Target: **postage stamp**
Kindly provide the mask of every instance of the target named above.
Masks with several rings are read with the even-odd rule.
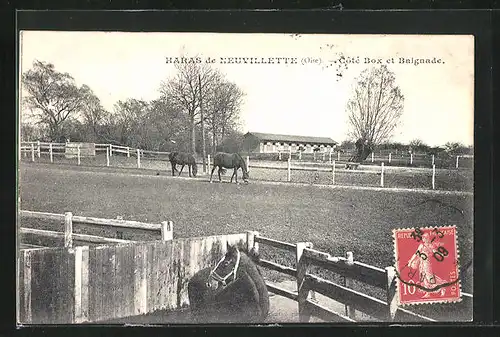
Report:
[[[394,238],[394,247],[396,263],[397,287],[398,304],[403,305],[446,302],[459,302],[461,298],[458,257],[457,232],[455,226],[444,226],[442,227],[410,228],[393,230]]]

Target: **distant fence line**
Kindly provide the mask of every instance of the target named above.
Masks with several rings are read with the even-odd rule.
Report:
[[[84,246],[70,247],[65,239],[65,247],[21,250],[18,259],[18,321],[23,324],[64,324],[102,321],[149,313],[160,309],[177,310],[189,305],[187,294],[187,282],[198,270],[213,265],[226,250],[228,244],[235,244],[242,250],[259,252],[259,245],[266,245],[288,251],[295,255],[296,269],[263,259],[256,261],[261,267],[280,272],[297,279],[297,292],[281,288],[271,282],[266,281],[269,292],[297,301],[300,322],[309,322],[311,315],[327,321],[343,321],[354,322],[358,311],[383,321],[435,321],[435,319],[398,307],[396,299],[396,276],[394,267],[380,268],[355,261],[351,252],[347,252],[346,257],[333,257],[326,253],[314,250],[310,242],[289,243],[267,238],[254,231],[245,233],[173,240],[171,236],[158,241],[117,243],[113,242],[93,247]],[[383,290],[387,294],[384,301],[352,289],[352,280],[356,280]],[[312,265],[344,276],[344,282],[340,284],[322,278],[309,272]],[[339,312],[315,300],[315,292],[345,305],[345,312]],[[24,216],[61,220],[61,214],[21,211]],[[471,305],[472,295],[464,293],[462,302],[448,305],[459,310],[467,309]],[[93,221],[98,218],[74,217],[80,221]],[[154,229],[141,224],[140,230]],[[116,220],[107,219],[111,224]],[[100,219],[96,221],[105,226]]]
[[[289,152],[285,167],[282,162],[263,164],[265,163],[251,164],[251,156],[245,156],[248,172],[253,168],[286,171],[286,181],[292,182],[292,171],[301,171],[330,173],[328,184],[336,185],[336,175],[343,173],[349,173],[353,172],[371,174],[380,176],[378,186],[385,187],[385,178],[387,167],[383,161],[377,170],[375,165],[367,166],[368,169],[351,171],[345,168],[346,162],[337,162],[335,159],[330,162],[314,162],[292,161],[292,156]],[[106,166],[111,167],[111,161],[112,153],[124,155],[128,158],[131,157],[136,157],[136,167],[142,169],[141,159],[167,161],[169,152],[149,151],[143,150],[109,144],[95,144],[94,151],[97,152],[106,151]],[[31,142],[29,147],[23,144],[22,150],[25,154],[30,153],[33,162],[48,150],[51,164],[55,155],[62,155],[74,160],[74,153],[70,153],[67,157],[67,149],[64,143],[45,143],[37,142],[37,147]],[[436,181],[436,166],[434,163],[430,170],[432,173],[429,183],[428,188],[433,190],[439,187],[439,181]],[[213,159],[211,155],[207,155],[206,166],[202,171],[206,174],[210,174],[213,163]],[[76,164],[81,166],[81,158],[90,157],[81,155],[80,147],[76,146]],[[429,170],[426,168],[420,168],[423,170]]]
[[[38,142],[21,142],[20,152],[27,156],[30,152],[33,162],[35,155],[40,158],[41,153],[48,153],[53,162],[53,155],[69,155],[69,144],[82,144],[81,146],[76,145],[71,147],[78,149],[71,157],[77,157],[78,161],[86,155],[79,150],[83,150],[83,144],[93,144],[96,152],[106,151],[108,157],[112,157],[115,154],[122,154],[128,157],[133,156],[137,158],[137,164],[140,168],[140,158],[145,155],[166,156],[170,153],[168,152],[144,150],[131,147],[111,144],[87,143],[52,143],[36,141]],[[432,167],[435,165],[442,168],[449,167],[459,168],[461,160],[473,160],[473,155],[453,155],[440,156],[425,154],[416,154],[412,153],[408,154],[379,151],[379,154],[372,152],[362,164],[375,164],[383,162],[390,165],[414,166],[418,164],[427,167]],[[273,153],[252,153],[248,156],[255,160],[275,160],[280,161],[289,159],[294,159],[298,161],[307,160],[332,163],[335,161],[347,161],[356,153],[353,151],[337,151],[304,153],[300,151],[296,152],[288,151],[280,151]],[[446,161],[449,165],[439,165],[437,160]]]

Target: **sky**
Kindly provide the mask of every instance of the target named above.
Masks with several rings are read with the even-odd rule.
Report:
[[[365,61],[379,59],[396,75],[396,82],[405,98],[401,124],[395,131],[392,140],[406,143],[414,139],[419,139],[432,146],[442,145],[451,140],[468,145],[473,145],[473,127],[474,43],[473,36],[418,35],[248,34],[220,33],[158,33],[22,31],[20,72],[31,69],[34,60],[52,63],[57,71],[70,73],[78,85],[86,84],[91,87],[106,109],[111,110],[117,101],[132,98],[148,100],[158,98],[160,83],[175,75],[174,65],[166,60],[182,56],[193,57],[199,56],[204,63],[208,58],[216,60],[211,65],[221,70],[229,81],[236,83],[245,93],[241,114],[241,131],[248,131],[309,136],[330,137],[339,142],[348,138],[348,132],[346,104],[352,91],[356,77],[366,68],[377,65]],[[246,64],[227,63],[230,57],[264,59],[274,58],[274,63]],[[441,63],[400,63],[400,59],[439,59]],[[288,58],[288,65],[282,60],[277,65],[277,58]],[[340,64],[340,60],[359,61]]]

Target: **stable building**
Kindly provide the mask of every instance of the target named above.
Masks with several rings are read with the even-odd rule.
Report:
[[[254,132],[249,132],[244,135],[245,150],[249,152],[267,153],[290,152],[288,151],[295,152],[302,151],[306,153],[320,152],[324,152],[328,153],[334,150],[338,143],[329,137],[314,137],[289,135],[273,134]]]

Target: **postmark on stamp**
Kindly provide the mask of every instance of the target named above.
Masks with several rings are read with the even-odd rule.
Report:
[[[397,286],[398,305],[409,305],[413,304],[457,302],[461,301],[461,293],[459,277],[457,234],[455,226],[397,229],[393,230],[394,246],[396,264]]]

